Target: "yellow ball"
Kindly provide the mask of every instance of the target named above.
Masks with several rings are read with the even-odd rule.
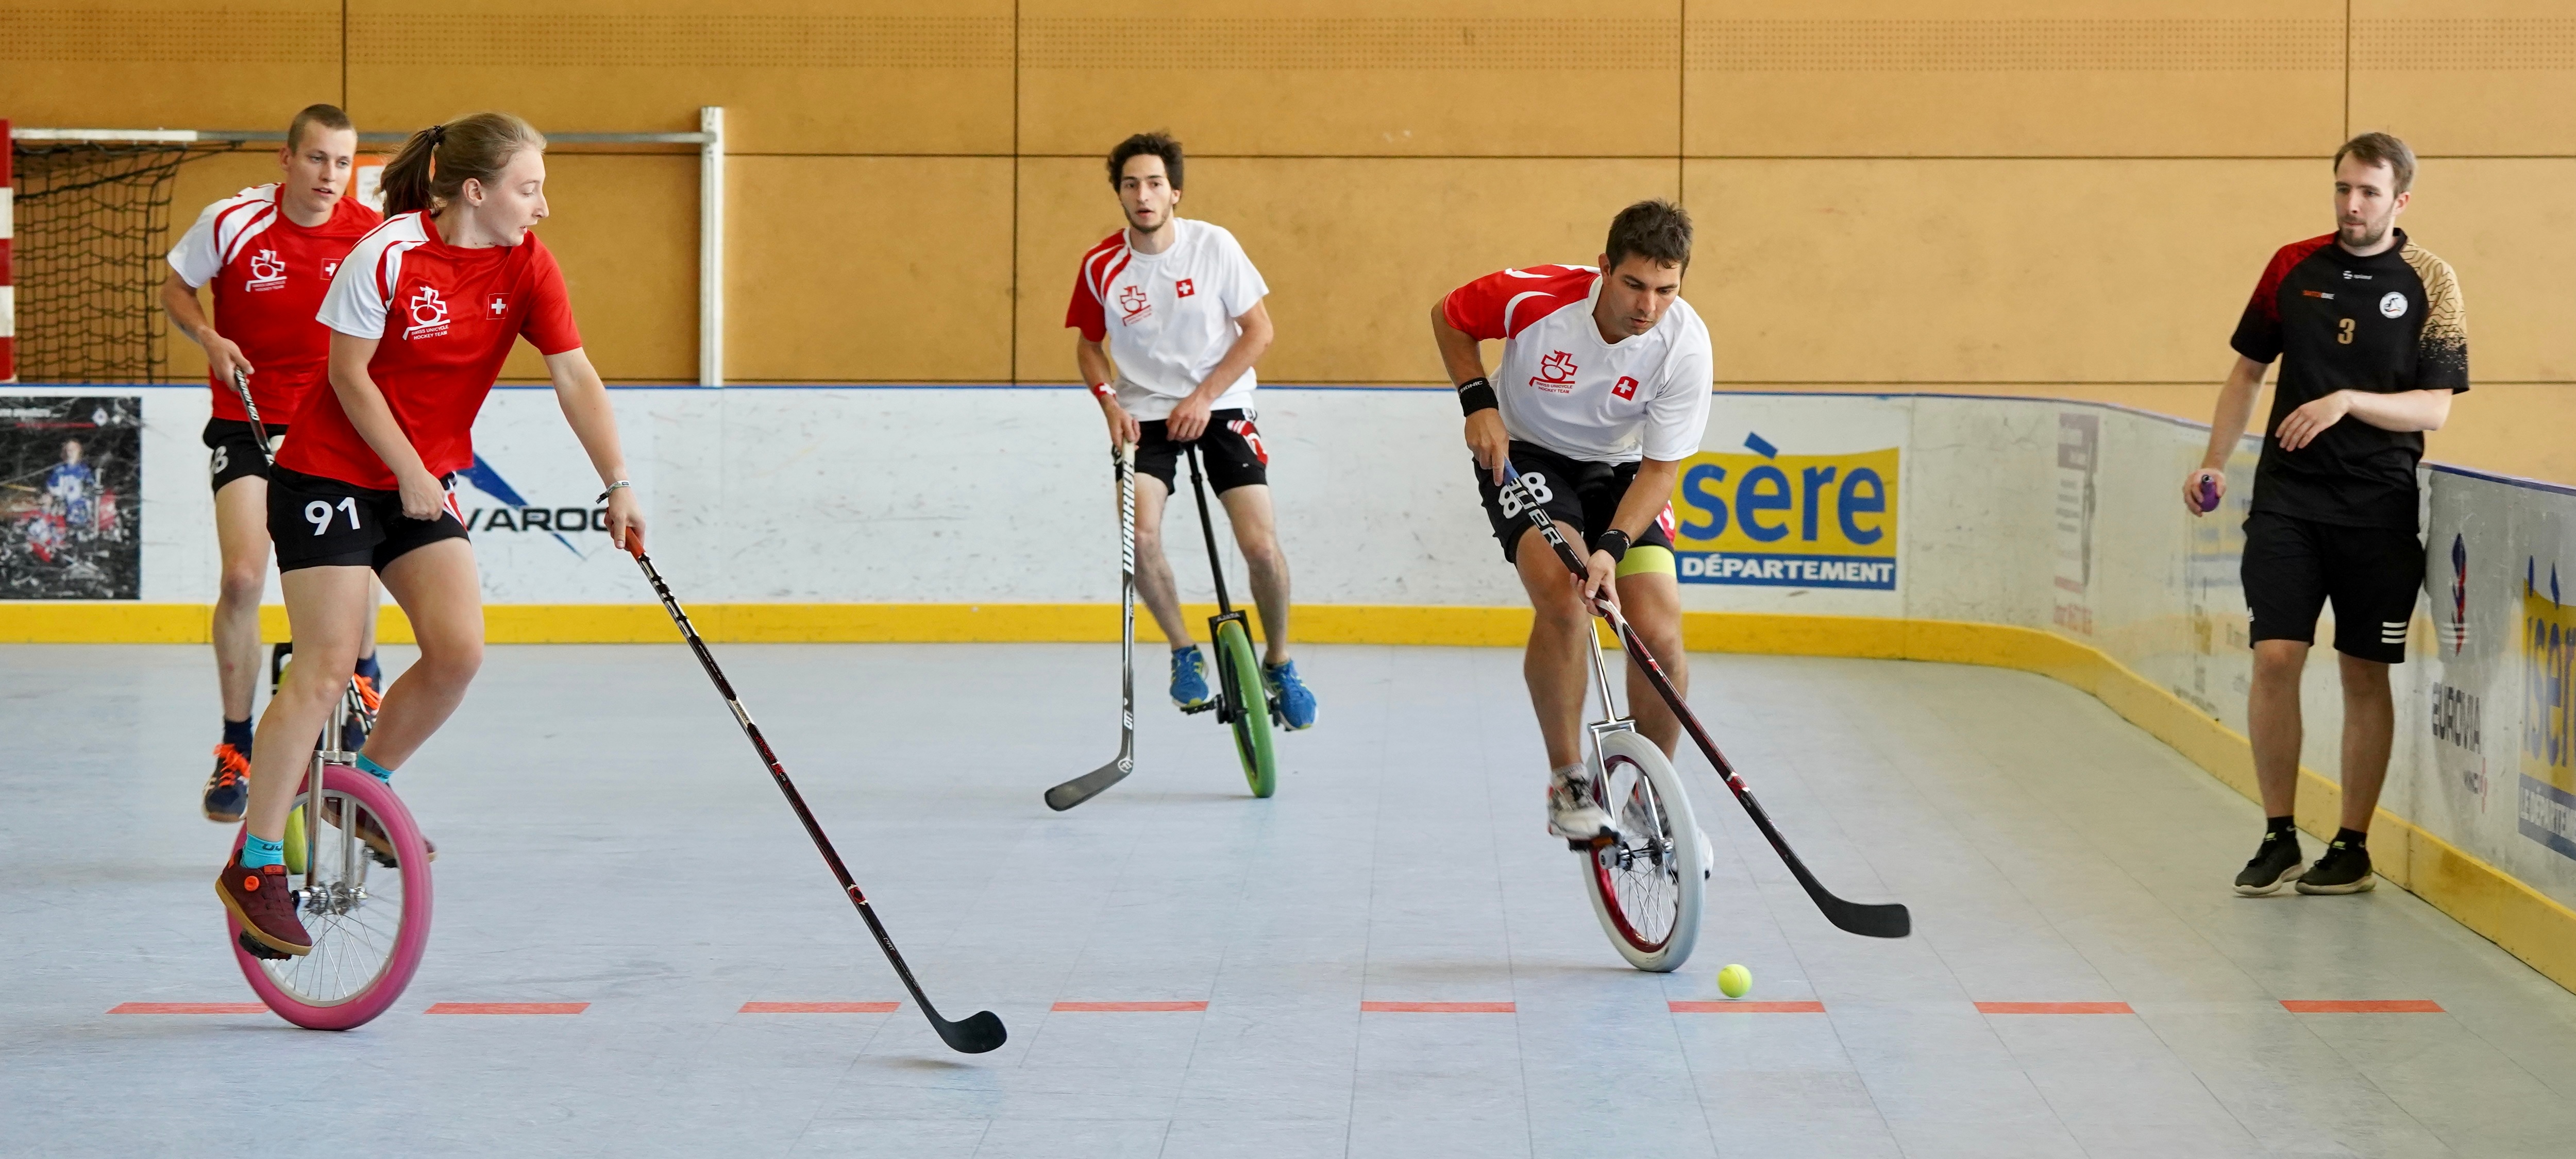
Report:
[[[1729,964],[1718,973],[1718,987],[1726,997],[1732,999],[1744,997],[1752,989],[1752,976],[1747,968],[1739,964]]]

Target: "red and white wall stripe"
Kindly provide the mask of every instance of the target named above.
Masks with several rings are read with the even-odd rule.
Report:
[[[15,310],[13,276],[14,202],[13,198],[12,151],[4,147],[0,148],[0,382],[15,382],[14,347]],[[10,122],[0,118],[0,146],[5,146],[11,139]]]

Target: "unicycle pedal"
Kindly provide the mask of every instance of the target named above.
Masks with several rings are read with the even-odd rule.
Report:
[[[1219,700],[1213,697],[1194,706],[1185,707],[1180,710],[1186,715],[1200,714],[1214,710],[1219,706]]]
[[[246,931],[237,935],[237,942],[243,950],[255,958],[266,960],[285,960],[293,956],[274,949],[252,938]]]

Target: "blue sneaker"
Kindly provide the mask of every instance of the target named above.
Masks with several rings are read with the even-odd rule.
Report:
[[[1206,706],[1210,700],[1210,692],[1205,675],[1206,665],[1201,650],[1194,646],[1172,651],[1170,694],[1175,705],[1185,711],[1194,711]]]
[[[1286,731],[1296,731],[1312,727],[1316,722],[1317,706],[1315,698],[1299,677],[1293,660],[1274,666],[1264,666],[1264,677],[1268,690],[1277,703]]]

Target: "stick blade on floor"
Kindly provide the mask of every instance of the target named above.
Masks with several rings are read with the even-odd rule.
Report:
[[[1043,794],[1048,808],[1059,812],[1068,810],[1085,802],[1123,780],[1133,771],[1133,759],[1121,757],[1091,772],[1052,787]]]
[[[957,1052],[973,1054],[990,1052],[1004,1044],[1007,1039],[1007,1031],[1001,1019],[991,1011],[981,1011],[965,1019],[953,1022],[934,1019],[934,1027],[945,1043]]]

